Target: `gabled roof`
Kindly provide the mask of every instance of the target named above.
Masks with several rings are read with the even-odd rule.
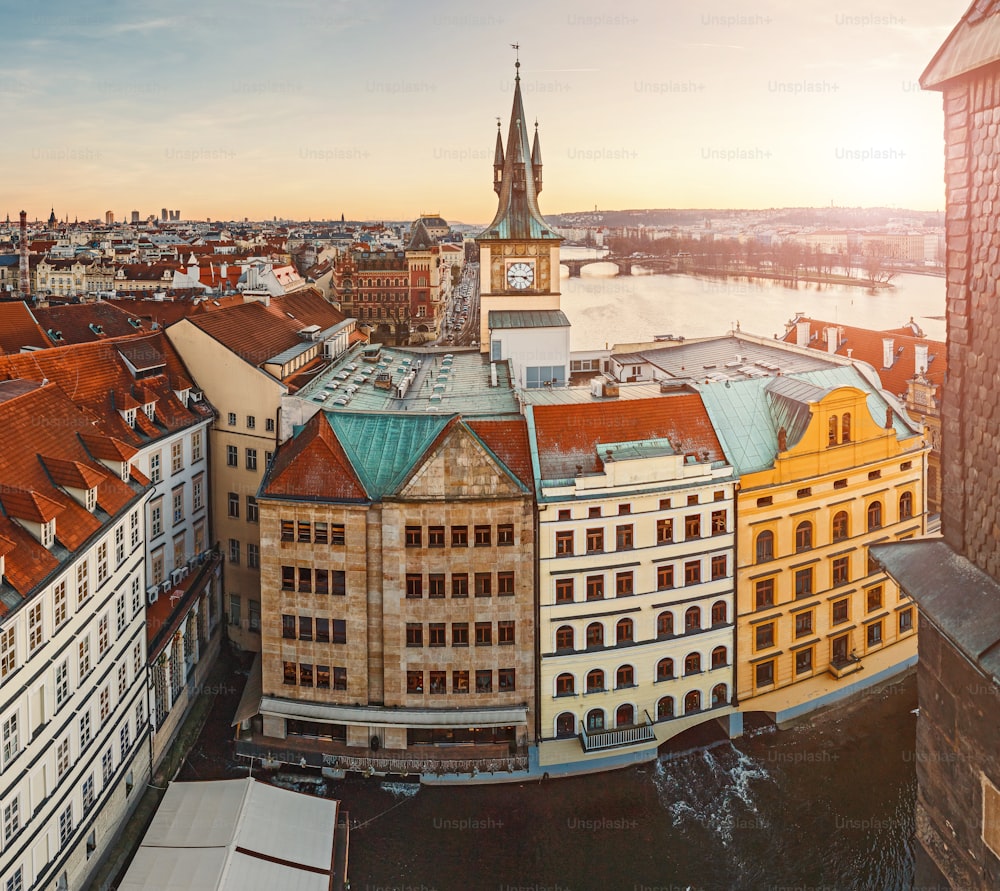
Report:
[[[86,489],[96,488],[107,475],[104,471],[98,471],[91,465],[85,464],[78,460],[40,455],[40,459],[43,463],[54,483],[60,486],[71,488]]]
[[[534,486],[530,447],[526,422],[522,416],[504,419],[470,419],[466,421],[468,427],[476,434],[499,461],[503,463],[520,482],[531,492]]]
[[[920,77],[921,87],[925,89],[941,89],[951,79],[1000,61],[1000,0],[975,0],[971,5],[944,42]]]
[[[43,329],[54,332],[62,332],[61,340],[48,342],[46,347],[54,344],[65,345],[103,341],[116,337],[131,336],[149,332],[138,329],[128,321],[128,315],[111,303],[103,301],[96,303],[71,304],[34,309],[34,315]]]
[[[261,497],[349,501],[369,501],[369,496],[340,443],[321,413],[313,418],[299,434],[278,450],[273,463],[261,487]]]
[[[404,250],[413,251],[428,250],[438,242],[428,232],[423,219],[419,219],[413,227],[410,238]]]
[[[540,473],[543,480],[569,479],[576,476],[578,466],[586,473],[603,471],[604,464],[597,445],[603,443],[632,443],[668,439],[679,454],[694,453],[704,460],[715,461],[726,460],[722,446],[700,396],[686,393],[641,400],[615,401],[574,404],[535,405],[531,407]]]
[[[50,344],[42,329],[28,307],[24,302],[5,302],[0,302],[0,353],[19,353],[23,347],[31,347],[46,348]]]

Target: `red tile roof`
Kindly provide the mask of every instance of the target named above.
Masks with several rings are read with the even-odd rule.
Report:
[[[612,401],[576,404],[536,405],[532,407],[540,470],[542,479],[563,479],[575,477],[577,465],[585,473],[602,471],[603,463],[597,452],[598,443],[639,442],[656,438],[667,438],[676,450],[683,453],[708,451],[709,460],[725,460],[724,453],[700,396],[696,394],[678,394],[642,400]]]
[[[50,344],[43,330],[24,302],[5,302],[0,302],[0,353],[19,353],[24,346],[44,348]]]
[[[263,495],[274,497],[309,498],[321,497],[328,500],[367,501],[368,495],[337,438],[331,429],[323,413],[319,412],[310,419],[305,428],[292,440],[278,449],[273,465],[264,484]]]
[[[486,420],[477,419],[466,421],[468,427],[481,438],[490,449],[503,463],[530,491],[534,490],[533,475],[527,425],[523,417],[510,419]]]

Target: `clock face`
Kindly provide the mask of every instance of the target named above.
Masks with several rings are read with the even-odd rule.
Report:
[[[517,262],[512,264],[508,267],[506,276],[507,284],[512,288],[518,290],[523,290],[531,286],[534,280],[534,268],[532,264],[521,262]]]

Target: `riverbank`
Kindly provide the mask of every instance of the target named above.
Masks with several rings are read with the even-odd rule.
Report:
[[[802,283],[837,285],[862,288],[868,291],[894,289],[895,285],[891,281],[877,282],[846,275],[797,272],[793,274],[761,271],[757,270],[728,270],[711,267],[689,266],[677,271],[700,277],[731,279],[744,279],[752,281],[757,279],[782,283],[792,286]]]

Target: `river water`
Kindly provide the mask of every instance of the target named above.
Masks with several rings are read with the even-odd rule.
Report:
[[[420,788],[360,779],[329,783],[325,793],[340,799],[358,825],[351,835],[350,870],[353,891],[471,891],[558,891],[620,891],[745,889],[755,891],[832,891],[836,889],[887,891],[912,888],[915,786],[914,750],[916,685],[912,674],[903,681],[862,697],[858,702],[828,711],[790,730],[765,729],[731,743],[727,741],[683,755],[662,755],[658,763],[587,777],[493,786]]]
[[[580,278],[563,277],[561,306],[572,324],[572,349],[577,350],[601,349],[607,345],[651,340],[657,334],[672,334],[688,338],[723,335],[738,325],[743,332],[768,337],[785,333],[785,323],[797,312],[825,321],[881,330],[900,327],[912,317],[930,338],[945,340],[945,280],[941,277],[906,273],[895,276],[892,288],[873,290],[863,287],[801,283],[797,285],[742,278],[711,278],[677,274],[615,276],[612,264],[595,264],[584,268]],[[562,250],[567,259],[600,256],[598,252],[573,247]]]

